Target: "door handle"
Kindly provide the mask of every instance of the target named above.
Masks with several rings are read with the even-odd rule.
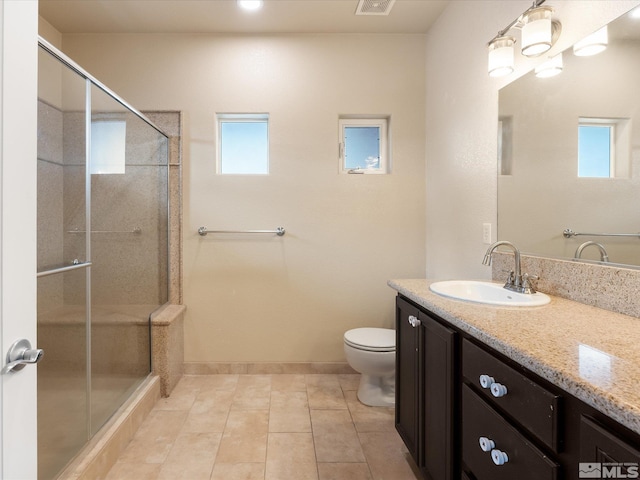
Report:
[[[36,364],[43,356],[45,352],[41,349],[32,349],[30,342],[26,339],[21,339],[14,342],[9,349],[7,353],[6,362],[7,362],[0,372],[3,375],[12,372],[18,371],[24,368],[26,364]]]

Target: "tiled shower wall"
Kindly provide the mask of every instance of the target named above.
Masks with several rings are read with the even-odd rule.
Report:
[[[62,138],[63,126],[63,116],[61,111],[39,100],[38,105],[38,153],[39,157],[37,162],[38,174],[38,216],[40,220],[37,250],[38,257],[37,262],[38,266],[56,267],[63,264],[62,252],[63,238],[63,169],[64,171]],[[61,276],[56,275],[41,279],[39,285],[42,290],[38,296],[38,310],[47,310],[63,304],[63,286]]]
[[[91,175],[92,232],[131,232],[139,228],[141,233],[92,233],[92,297],[94,305],[161,305],[167,301],[166,289],[167,256],[165,248],[168,209],[160,207],[167,204],[167,180],[162,168],[157,165],[166,161],[158,149],[157,132],[129,113],[126,117],[127,123],[126,175]],[[78,140],[84,133],[85,113],[67,112],[64,116],[64,161],[67,171],[65,175],[64,219],[65,231],[65,261],[72,261],[75,253],[82,250],[86,235],[67,232],[84,229],[84,212],[85,154],[83,145]],[[65,304],[78,304],[84,301],[83,286],[79,284],[83,279],[71,276],[65,280]]]
[[[94,269],[92,281],[94,305],[158,305],[168,301],[178,304],[182,301],[180,285],[181,273],[181,207],[180,139],[181,117],[179,112],[148,112],[149,118],[169,135],[170,165],[169,180],[171,192],[170,212],[157,206],[166,203],[167,187],[165,178],[158,178],[161,168],[147,165],[158,163],[161,153],[157,151],[154,131],[140,121],[127,122],[127,137],[136,140],[140,146],[127,149],[127,175],[92,175],[92,211],[100,213],[94,216],[92,230],[130,231],[139,227],[141,234],[93,234],[93,262],[101,267]],[[84,231],[84,193],[85,175],[84,112],[63,112],[40,100],[39,105],[39,170],[38,201],[39,217],[38,266],[54,267],[69,264],[84,250],[85,234],[67,233],[75,230]],[[63,305],[84,305],[84,288],[82,275],[66,276],[64,283],[60,276],[46,277],[40,280],[39,310],[43,311]],[[170,254],[168,259],[158,234],[170,236]],[[168,300],[162,287],[168,271],[170,290]],[[165,232],[168,213],[171,224],[170,232]]]
[[[182,262],[182,164],[181,136],[182,132],[182,112],[168,111],[146,111],[142,112],[169,136],[169,303],[179,305],[183,303],[182,288],[182,279],[183,275]]]

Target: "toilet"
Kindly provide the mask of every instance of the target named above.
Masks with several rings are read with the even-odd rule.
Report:
[[[365,405],[391,407],[395,405],[395,330],[383,328],[355,328],[344,333],[344,350],[347,361],[352,368],[362,374],[357,394],[358,399]]]

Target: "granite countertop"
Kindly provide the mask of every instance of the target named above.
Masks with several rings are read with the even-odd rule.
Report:
[[[640,319],[552,296],[550,304],[538,307],[501,307],[456,300],[437,295],[429,290],[430,280],[421,279],[389,280],[389,286],[408,298],[559,387],[640,435]]]

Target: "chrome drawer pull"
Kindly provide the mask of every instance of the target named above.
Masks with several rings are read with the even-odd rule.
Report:
[[[492,440],[486,437],[480,437],[479,439],[479,443],[480,447],[483,452],[491,452],[495,447],[495,442]]]
[[[408,320],[409,324],[413,327],[416,327],[420,325],[421,323],[421,321],[416,317],[412,315],[411,314],[408,318]]]
[[[496,382],[491,385],[491,393],[494,397],[499,398],[504,396],[507,395],[507,387],[501,384]]]
[[[499,466],[503,465],[509,461],[508,455],[504,452],[501,451],[497,449],[495,449],[491,451],[491,456],[493,461],[495,465]]]
[[[492,377],[488,375],[484,374],[479,376],[479,382],[482,388],[490,388],[495,381],[493,377]]]

